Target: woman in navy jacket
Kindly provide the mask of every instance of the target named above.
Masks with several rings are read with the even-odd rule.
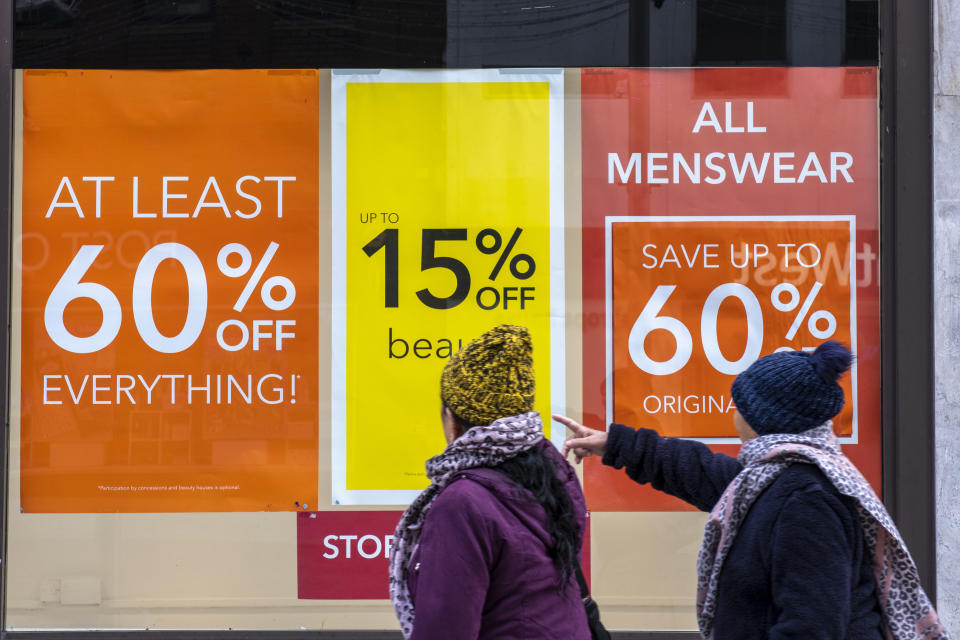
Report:
[[[884,638],[943,639],[949,638],[919,583],[916,569],[891,519],[864,478],[841,452],[830,421],[844,406],[843,390],[837,382],[850,365],[853,357],[845,347],[831,340],[812,352],[780,352],[760,359],[736,378],[730,391],[737,409],[733,420],[743,445],[738,459],[715,453],[699,442],[659,436],[655,431],[614,424],[605,432],[587,428],[564,416],[553,417],[574,431],[563,452],[573,451],[578,462],[585,456],[600,455],[605,465],[624,469],[633,480],[675,496],[710,513],[698,562],[698,621],[703,638],[723,640],[837,639],[880,640]]]

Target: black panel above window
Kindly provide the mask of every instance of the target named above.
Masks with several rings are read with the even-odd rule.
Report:
[[[878,0],[59,0],[15,0],[14,65],[21,68],[434,68],[514,67],[786,65],[801,66],[877,65],[878,55]]]

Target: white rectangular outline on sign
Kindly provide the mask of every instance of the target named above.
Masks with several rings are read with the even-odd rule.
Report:
[[[856,216],[844,214],[824,214],[819,215],[697,216],[605,216],[605,271],[606,357],[606,410],[607,424],[613,423],[613,336],[612,265],[612,224],[620,222],[818,222],[844,221],[849,223],[849,277],[850,295],[851,351],[857,354],[856,275],[855,248]],[[852,385],[853,405],[852,428],[851,435],[839,438],[840,444],[857,444],[859,435],[858,428],[858,401],[857,362],[855,357],[850,372]],[[733,437],[688,438],[689,439],[709,444],[740,444],[740,439]]]
[[[563,69],[554,68],[538,69],[425,70],[421,71],[393,70],[333,70],[331,80],[331,179],[332,183],[331,302],[331,505],[407,505],[422,491],[418,490],[351,490],[346,488],[346,252],[346,88],[348,84],[379,82],[416,83],[545,82],[549,88],[549,119],[550,301],[551,410],[556,413],[566,413],[565,314],[564,267],[564,155]],[[565,429],[553,428],[551,441],[560,448],[565,440]]]

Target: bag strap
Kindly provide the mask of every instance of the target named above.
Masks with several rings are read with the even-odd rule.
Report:
[[[590,597],[590,592],[580,565],[578,563],[576,570],[576,575],[577,579],[580,589],[582,599],[586,599]]]

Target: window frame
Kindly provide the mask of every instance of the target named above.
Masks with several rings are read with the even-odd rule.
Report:
[[[884,501],[906,541],[917,564],[928,596],[936,603],[936,508],[934,478],[935,426],[933,306],[932,0],[880,0],[880,232],[882,417]],[[63,640],[91,635],[89,631],[6,631],[6,558],[10,417],[11,301],[13,116],[13,34],[16,7],[11,1],[0,15],[0,123],[0,144],[7,152],[0,156],[0,214],[3,220],[0,242],[0,315],[5,327],[0,344],[0,405],[8,409],[4,416],[0,477],[0,638],[12,640]],[[400,638],[400,631],[96,631],[98,640],[123,640],[147,637],[157,640],[203,639],[278,640],[320,636],[339,640],[382,640]],[[625,631],[612,633],[619,640],[693,640],[700,635],[692,632]]]

